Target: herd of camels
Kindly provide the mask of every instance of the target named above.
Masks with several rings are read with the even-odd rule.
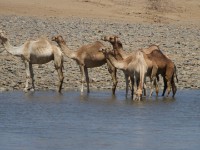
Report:
[[[167,96],[169,95],[172,89],[172,97],[174,97],[176,93],[177,89],[175,83],[175,77],[178,82],[175,64],[165,55],[161,51],[157,45],[152,45],[147,48],[135,51],[128,53],[124,50],[122,44],[119,39],[119,37],[114,35],[110,36],[104,36],[101,40],[109,42],[112,46],[112,49],[103,45],[102,42],[98,41],[90,44],[81,46],[80,48],[74,51],[69,49],[65,41],[61,35],[53,36],[51,40],[56,42],[58,46],[55,45],[46,38],[41,38],[37,40],[28,40],[22,45],[18,47],[11,45],[4,31],[0,30],[0,43],[4,46],[6,51],[11,54],[15,56],[21,57],[25,64],[26,77],[26,81],[24,91],[35,91],[34,82],[34,75],[33,71],[32,64],[44,64],[54,60],[55,69],[57,70],[59,79],[58,92],[61,92],[63,82],[64,78],[63,73],[63,56],[65,55],[70,58],[76,61],[80,68],[81,76],[81,93],[83,92],[84,86],[83,84],[86,79],[87,87],[87,92],[90,93],[89,85],[89,81],[88,68],[92,68],[101,66],[107,63],[109,74],[110,72],[113,83],[112,88],[112,93],[114,96],[118,80],[116,76],[117,68],[123,71],[125,77],[126,87],[126,98],[128,93],[129,86],[131,90],[131,95],[133,100],[141,100],[143,93],[146,97],[146,77],[149,77],[151,85],[150,88],[150,95],[151,97],[154,87],[155,89],[157,97],[159,89],[158,87],[159,75],[161,75],[163,79],[164,85],[162,96],[164,96],[167,89]],[[29,82],[31,81],[32,86],[29,88]],[[138,88],[134,92],[134,87]]]

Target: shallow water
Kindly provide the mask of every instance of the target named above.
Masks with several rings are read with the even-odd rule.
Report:
[[[125,99],[124,95],[124,91],[118,91],[116,97],[112,97],[110,91],[100,91],[96,92],[92,91],[89,95],[85,94],[81,96],[79,92],[73,91],[68,91],[60,95],[53,91],[37,91],[33,93],[26,94],[20,91],[12,92],[6,92],[0,93],[0,150],[120,150],[124,149],[145,150],[189,150],[196,150],[200,148],[200,90],[184,90],[178,92],[175,99],[159,97],[157,99],[154,95],[151,99],[148,98],[141,102],[132,102],[131,99]]]

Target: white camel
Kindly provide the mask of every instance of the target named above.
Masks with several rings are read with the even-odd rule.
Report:
[[[21,57],[25,64],[26,76],[26,82],[24,90],[26,92],[29,90],[33,91],[35,90],[34,81],[34,75],[33,71],[32,64],[44,64],[54,60],[55,69],[57,70],[59,78],[58,91],[59,92],[61,92],[63,80],[64,79],[63,74],[63,70],[62,72],[63,66],[63,54],[59,47],[50,43],[47,39],[43,38],[34,41],[32,40],[26,41],[25,43],[18,47],[12,46],[9,41],[7,37],[5,36],[5,32],[4,32],[0,30],[0,43],[4,46],[6,51],[11,54],[18,57]],[[29,81],[31,78],[32,86],[33,87],[29,88]]]
[[[105,48],[102,48],[98,51],[101,51],[106,57],[116,68],[121,70],[127,74],[132,78],[134,78],[135,75],[137,86],[136,97],[132,99],[139,100],[141,100],[143,87],[144,86],[144,82],[146,74],[148,67],[141,51],[136,51],[135,53],[131,53],[128,57],[122,60],[116,60],[116,59],[112,54],[111,50],[109,48],[103,47]]]

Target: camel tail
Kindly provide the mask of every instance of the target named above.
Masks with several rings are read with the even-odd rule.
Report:
[[[174,73],[174,75],[176,78],[178,84],[178,78],[176,65],[173,66],[175,66],[174,70],[175,68]]]

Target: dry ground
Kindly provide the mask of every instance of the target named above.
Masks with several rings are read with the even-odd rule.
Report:
[[[177,23],[186,24],[184,23],[200,24],[200,0],[55,0],[0,0],[0,15],[18,15],[33,16],[48,17],[52,16],[57,17],[68,17],[75,16],[82,17],[110,19],[141,23],[147,22],[170,23]]]

